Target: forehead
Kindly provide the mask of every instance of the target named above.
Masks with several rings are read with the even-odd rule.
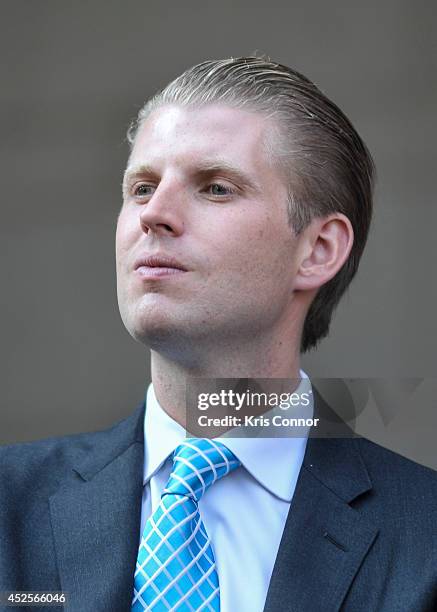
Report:
[[[212,104],[200,107],[164,106],[154,110],[138,129],[129,161],[129,167],[144,163],[157,165],[174,162],[180,167],[207,159],[226,159],[250,170],[259,170],[266,165],[270,166],[269,160],[268,147],[272,134],[272,125],[269,120],[258,113],[228,107],[223,105]]]

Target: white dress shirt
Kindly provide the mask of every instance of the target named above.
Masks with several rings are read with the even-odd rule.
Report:
[[[199,510],[207,532],[211,539],[220,586],[220,604],[222,612],[263,612],[269,584],[288,512],[305,452],[308,429],[300,437],[248,437],[244,438],[226,437],[219,438],[240,460],[241,466],[211,486],[199,502]],[[144,430],[145,440],[143,492],[141,522],[141,535],[147,520],[159,504],[162,491],[166,485],[172,468],[172,452],[187,437],[184,429],[161,408],[150,383],[147,393]],[[295,392],[309,391],[312,400],[310,380],[304,372],[300,371],[301,381]],[[313,417],[313,406],[312,401],[304,416]]]

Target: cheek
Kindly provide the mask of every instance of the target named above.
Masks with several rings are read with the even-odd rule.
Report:
[[[268,311],[277,309],[287,302],[290,296],[290,292],[294,284],[295,270],[295,253],[289,240],[280,232],[273,232],[266,228],[259,236],[258,241],[252,251],[253,260],[249,260],[246,271],[241,280],[255,305],[257,303]]]
[[[263,261],[266,266],[271,262],[278,262],[282,260],[287,260],[293,252],[295,247],[291,229],[285,224],[279,223],[278,219],[266,215],[261,218],[248,223],[248,217],[243,218],[232,226],[232,232],[227,228],[225,232],[227,252],[234,258],[241,261],[252,261],[263,267]]]
[[[115,240],[117,261],[129,250],[135,238],[137,232],[131,219],[127,214],[121,212],[118,218],[116,230]]]

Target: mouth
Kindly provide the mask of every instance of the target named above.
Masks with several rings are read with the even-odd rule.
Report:
[[[164,255],[151,255],[138,258],[134,265],[134,270],[141,278],[148,279],[153,279],[183,274],[189,270],[179,261],[172,257]]]

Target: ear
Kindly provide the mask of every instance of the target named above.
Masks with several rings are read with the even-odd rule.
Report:
[[[311,223],[303,231],[300,238],[299,253],[300,264],[295,279],[294,290],[306,290],[317,289],[328,282],[341,268],[349,256],[353,244],[354,236],[353,229],[350,221],[343,213],[334,213],[327,217],[313,219]]]

